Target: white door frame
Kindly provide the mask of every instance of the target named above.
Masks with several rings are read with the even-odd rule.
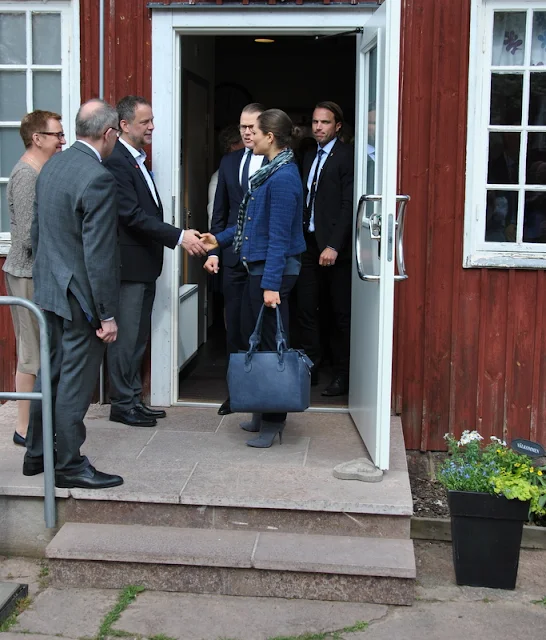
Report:
[[[152,100],[156,125],[152,154],[155,178],[163,201],[165,222],[173,223],[179,218],[178,205],[173,196],[179,192],[179,164],[177,155],[180,142],[180,36],[185,35],[206,35],[229,36],[249,34],[296,36],[305,35],[336,34],[363,27],[378,7],[346,4],[320,7],[303,5],[282,7],[277,5],[273,7],[251,5],[246,7],[239,7],[192,5],[152,9]],[[185,404],[178,402],[177,350],[178,346],[178,279],[180,250],[165,251],[163,271],[158,281],[152,319],[151,342],[151,404],[162,406]]]

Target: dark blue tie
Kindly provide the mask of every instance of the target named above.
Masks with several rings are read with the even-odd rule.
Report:
[[[246,157],[242,172],[241,185],[243,192],[247,191],[249,187],[249,169],[252,153],[249,149],[246,153]]]
[[[304,230],[308,231],[311,218],[313,211],[313,207],[316,194],[316,189],[318,181],[321,159],[324,153],[325,153],[323,149],[319,149],[316,156],[317,160],[316,166],[309,194],[309,202],[307,207],[306,216],[304,222]]]

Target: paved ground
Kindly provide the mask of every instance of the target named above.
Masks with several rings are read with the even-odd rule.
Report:
[[[501,640],[543,637],[546,632],[546,605],[531,602],[546,598],[546,551],[522,550],[517,590],[511,591],[458,587],[454,584],[450,545],[442,543],[416,542],[416,555],[418,566],[418,597],[412,608],[313,601],[197,595],[160,592],[141,592],[121,613],[118,619],[110,615],[122,592],[115,590],[80,589],[53,589],[47,585],[47,566],[35,560],[19,558],[0,558],[0,580],[29,583],[31,603],[8,631],[0,634],[0,640],[47,640],[60,637],[70,639],[120,637],[189,640],[262,640],[302,637],[308,640],[461,640]],[[369,623],[365,631],[357,630],[357,620]],[[353,627],[352,631],[342,631],[337,635],[320,633]]]

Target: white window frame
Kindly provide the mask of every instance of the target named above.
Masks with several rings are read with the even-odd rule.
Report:
[[[15,13],[24,12],[28,15],[34,13],[48,13],[57,12],[61,14],[61,65],[33,65],[30,60],[31,38],[30,22],[27,17],[27,62],[23,65],[0,65],[0,70],[23,70],[27,72],[27,112],[33,111],[32,90],[30,79],[30,69],[47,70],[61,70],[62,111],[63,123],[67,144],[71,144],[75,139],[75,116],[80,103],[80,49],[79,26],[79,0],[58,0],[26,1],[0,0],[0,13]],[[5,231],[0,233],[0,255],[7,255],[11,244],[11,234]],[[20,123],[13,121],[0,121],[0,126],[4,128],[8,127],[19,128]],[[7,184],[8,176],[1,176],[0,183]]]
[[[529,9],[546,11],[546,0],[472,0],[470,30],[469,85],[466,170],[466,190],[463,259],[463,267],[481,267],[541,269],[546,268],[546,243],[537,243],[485,242],[486,190],[489,146],[490,88],[494,11],[525,11]],[[531,190],[546,191],[546,184],[543,188],[533,186]],[[514,67],[515,72],[523,67]]]

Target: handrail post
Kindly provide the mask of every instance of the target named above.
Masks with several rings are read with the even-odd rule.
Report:
[[[49,342],[46,319],[42,311],[32,302],[24,298],[12,296],[0,296],[0,305],[18,305],[28,308],[37,318],[40,334],[40,364],[41,392],[24,393],[20,392],[0,392],[0,398],[12,400],[40,400],[42,404],[42,420],[44,467],[44,513],[46,528],[54,528],[56,524],[54,465],[52,410],[50,355]]]

